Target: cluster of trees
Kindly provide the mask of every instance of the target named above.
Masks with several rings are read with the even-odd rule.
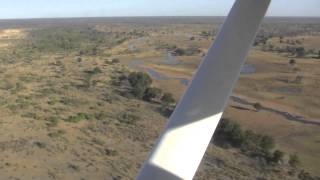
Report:
[[[254,42],[254,46],[257,46],[261,44],[265,45],[267,42],[269,38],[270,37],[260,34],[258,35],[257,35]]]
[[[264,45],[262,48],[263,51],[269,51],[281,53],[288,53],[297,57],[304,57],[308,54],[314,54],[313,50],[306,51],[306,49],[305,48],[301,46],[297,47],[293,46],[279,47],[275,47],[274,45],[270,44],[268,45]]]
[[[285,155],[285,153],[279,150],[272,151],[275,145],[274,140],[271,136],[259,134],[254,132],[251,130],[243,130],[239,124],[230,120],[226,119],[222,119],[218,127],[214,136],[214,140],[216,144],[223,147],[227,147],[231,146],[232,147],[241,149],[241,151],[248,155],[258,157],[263,159],[269,163],[277,163],[282,162]],[[297,167],[300,163],[298,156],[294,155],[290,155],[288,163],[293,167]]]
[[[214,35],[216,33],[213,31],[202,31],[199,35],[203,37],[209,37]]]
[[[136,98],[143,99],[143,100],[151,102],[155,100],[160,100],[163,106],[167,107],[168,108],[173,104],[175,103],[175,99],[174,99],[172,94],[167,92],[165,93],[160,89],[155,87],[151,87],[152,83],[152,79],[147,73],[141,72],[133,72],[129,74],[128,79],[129,82],[132,88],[132,93]]]
[[[173,52],[174,55],[179,56],[190,56],[201,53],[201,50],[199,48],[195,47],[190,47],[185,49],[181,48],[176,48]]]
[[[62,52],[69,51],[85,49],[81,53],[88,51],[95,53],[94,51],[97,51],[97,46],[106,42],[106,36],[104,32],[101,32],[89,27],[88,28],[70,27],[60,27],[55,29],[49,28],[37,29],[30,32],[25,44],[24,45],[29,48],[34,50],[38,50],[42,52]]]

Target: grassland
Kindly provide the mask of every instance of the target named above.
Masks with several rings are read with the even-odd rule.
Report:
[[[216,34],[222,18],[136,18],[122,19],[114,18],[42,20],[21,20],[0,22],[0,135],[0,179],[132,179],[137,173],[147,155],[166,122],[166,117],[159,112],[160,105],[139,100],[128,95],[130,88],[121,80],[132,71],[145,71],[153,77],[153,85],[172,93],[177,101],[183,93]],[[317,57],[317,53],[320,49],[320,21],[316,19],[289,19],[285,21],[277,19],[267,19],[258,35],[258,42],[248,56],[247,64],[254,68],[254,72],[242,74],[232,95],[253,103],[259,103],[264,107],[282,111],[294,115],[303,117],[309,121],[320,123],[319,70],[320,61]],[[301,169],[305,169],[315,175],[319,175],[318,168],[320,164],[319,125],[290,121],[286,117],[263,109],[258,111],[251,105],[236,102],[231,99],[223,117],[239,122],[244,128],[272,136],[276,142],[276,148],[286,152],[285,162],[274,166],[265,165],[259,160],[247,156],[233,148],[225,149],[211,143],[197,175],[196,179],[296,179]],[[296,154],[300,157],[302,164],[298,169],[294,169],[286,164],[289,154]],[[288,46],[303,47],[307,53],[302,57],[281,50]],[[298,40],[300,43],[294,45],[290,42]],[[267,41],[263,43],[259,40],[267,37]],[[294,59],[294,63],[290,63],[290,59]]]

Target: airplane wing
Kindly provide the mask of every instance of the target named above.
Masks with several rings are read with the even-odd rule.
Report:
[[[237,0],[233,6],[229,14],[221,28],[216,39],[208,51],[186,92],[171,116],[165,129],[145,163],[136,180],[163,180],[192,179],[200,163],[208,145],[222,115],[225,106],[235,84],[239,76],[241,68],[251,47],[261,22],[269,5],[270,0]]]

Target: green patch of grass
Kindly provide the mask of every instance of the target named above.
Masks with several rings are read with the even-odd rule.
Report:
[[[59,130],[52,132],[48,133],[48,136],[52,138],[59,138],[63,136],[66,132],[63,130]]]
[[[73,164],[69,164],[68,167],[69,168],[75,171],[79,171],[80,170],[79,166]]]
[[[106,148],[105,150],[105,154],[108,156],[117,156],[118,154],[119,153],[115,150]]]
[[[70,116],[66,119],[64,120],[67,122],[71,122],[75,123],[79,122],[83,120],[89,120],[93,118],[93,116],[85,113],[77,113],[76,115]]]
[[[30,118],[37,120],[41,119],[40,118],[36,113],[31,112],[27,112],[27,113],[22,114],[21,117]]]
[[[132,114],[125,112],[120,112],[117,116],[117,120],[118,118],[119,122],[129,124],[134,124],[138,119],[139,121],[139,117],[133,114]]]
[[[34,144],[35,145],[39,148],[44,149],[42,148],[46,148],[47,144],[46,146],[46,143],[38,141],[34,142]]]
[[[110,113],[104,112],[101,112],[97,113],[93,116],[98,120],[106,120],[104,119],[109,118],[113,117]]]
[[[48,125],[50,127],[56,127],[58,125],[59,119],[57,116],[51,116],[46,119],[48,122],[47,126]]]
[[[14,89],[10,92],[13,94],[15,94],[25,89],[25,88],[22,83],[18,82],[17,82]]]
[[[100,146],[104,145],[104,141],[100,139],[95,137],[95,138],[92,139],[92,142],[98,145],[102,145]]]

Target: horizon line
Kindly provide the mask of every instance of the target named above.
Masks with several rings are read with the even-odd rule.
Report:
[[[19,18],[0,18],[0,21],[7,20],[31,20],[50,19],[82,19],[89,18],[87,19],[94,18],[175,18],[196,17],[200,17],[198,18],[205,17],[227,17],[226,15],[216,15],[212,16],[208,15],[192,15],[194,16],[188,15],[181,16],[168,15],[164,15],[162,16],[77,16],[53,17],[37,17]],[[270,16],[265,16],[265,18],[320,18],[320,16],[276,16],[268,15]]]

